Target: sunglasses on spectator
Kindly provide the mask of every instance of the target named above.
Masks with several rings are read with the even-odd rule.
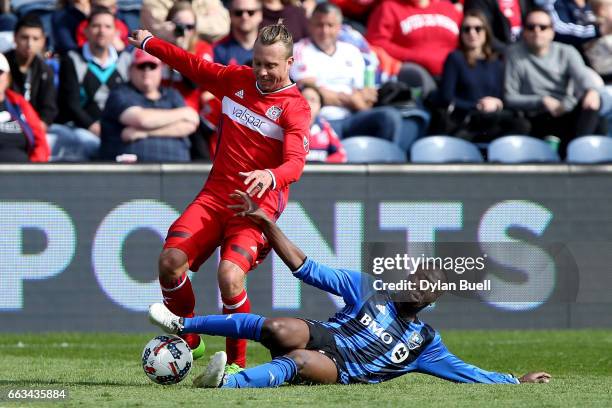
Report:
[[[545,31],[551,28],[551,25],[539,24],[526,24],[525,26],[525,30],[530,31],[535,31],[537,27],[540,31]]]
[[[479,34],[484,31],[484,26],[479,25],[475,26],[472,26],[466,25],[461,27],[461,31],[466,34],[471,32],[473,30],[478,34]]]
[[[249,9],[251,10],[243,9],[234,9],[236,10],[232,10],[232,15],[236,17],[240,17],[244,15],[246,13],[250,17],[254,16],[254,14],[261,10],[257,9]]]
[[[194,30],[196,26],[194,25],[196,24],[185,24],[176,22],[174,23],[176,27],[182,27],[183,30]]]
[[[156,70],[158,67],[158,65],[151,63],[141,63],[143,64],[136,65],[136,68],[141,71],[152,70]]]

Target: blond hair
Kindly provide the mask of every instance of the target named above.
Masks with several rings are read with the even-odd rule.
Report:
[[[263,45],[272,45],[276,43],[281,43],[285,48],[287,52],[286,58],[293,57],[293,39],[292,35],[283,23],[282,19],[280,19],[276,24],[269,25],[264,27],[260,30],[256,41]]]

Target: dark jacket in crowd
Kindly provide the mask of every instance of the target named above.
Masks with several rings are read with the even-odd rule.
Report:
[[[38,56],[34,58],[27,73],[22,73],[19,68],[15,51],[11,50],[5,54],[10,66],[12,80],[11,89],[16,92],[24,96],[38,113],[42,121],[47,125],[51,125],[55,119],[58,113],[58,109],[56,97],[56,90],[54,84],[54,73],[51,67],[47,65],[42,57]]]

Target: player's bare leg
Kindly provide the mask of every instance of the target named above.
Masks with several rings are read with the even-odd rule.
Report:
[[[223,314],[244,313],[250,313],[251,309],[250,303],[244,286],[246,274],[241,267],[229,260],[222,260],[219,265],[218,272],[218,282],[223,304]],[[228,356],[228,364],[235,364],[241,367],[246,367],[246,353],[247,341],[242,339],[238,339],[226,338],[226,348]]]
[[[267,318],[262,326],[260,343],[270,350],[273,356],[283,355],[297,349],[304,349],[308,343],[310,336],[310,331],[306,322],[300,319],[292,318]]]
[[[182,317],[192,317],[194,313],[195,302],[195,298],[189,277],[186,275],[189,268],[187,255],[182,250],[174,248],[166,248],[161,252],[158,263],[159,273],[159,278],[165,305],[175,314]],[[204,352],[204,344],[200,339],[199,335],[191,333],[187,333],[182,335],[185,340],[193,351],[194,358],[198,358],[202,356]]]
[[[300,380],[311,383],[320,384],[333,384],[337,382],[338,376],[338,370],[334,362],[329,358],[320,352],[311,350],[305,350],[294,350],[285,356],[290,358],[296,363],[298,376]]]

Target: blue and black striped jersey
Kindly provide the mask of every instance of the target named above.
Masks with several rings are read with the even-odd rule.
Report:
[[[518,380],[513,375],[486,371],[464,362],[449,352],[443,343],[440,336],[433,328],[417,319],[408,321],[400,317],[394,303],[387,293],[376,292],[372,286],[370,276],[359,272],[331,268],[308,259],[293,275],[311,285],[342,297],[346,306],[326,322],[322,322],[334,335],[337,348],[343,360],[347,372],[340,372],[340,382],[345,383],[377,383],[395,378],[409,372],[420,372],[456,382],[497,383],[510,383],[517,384]]]

